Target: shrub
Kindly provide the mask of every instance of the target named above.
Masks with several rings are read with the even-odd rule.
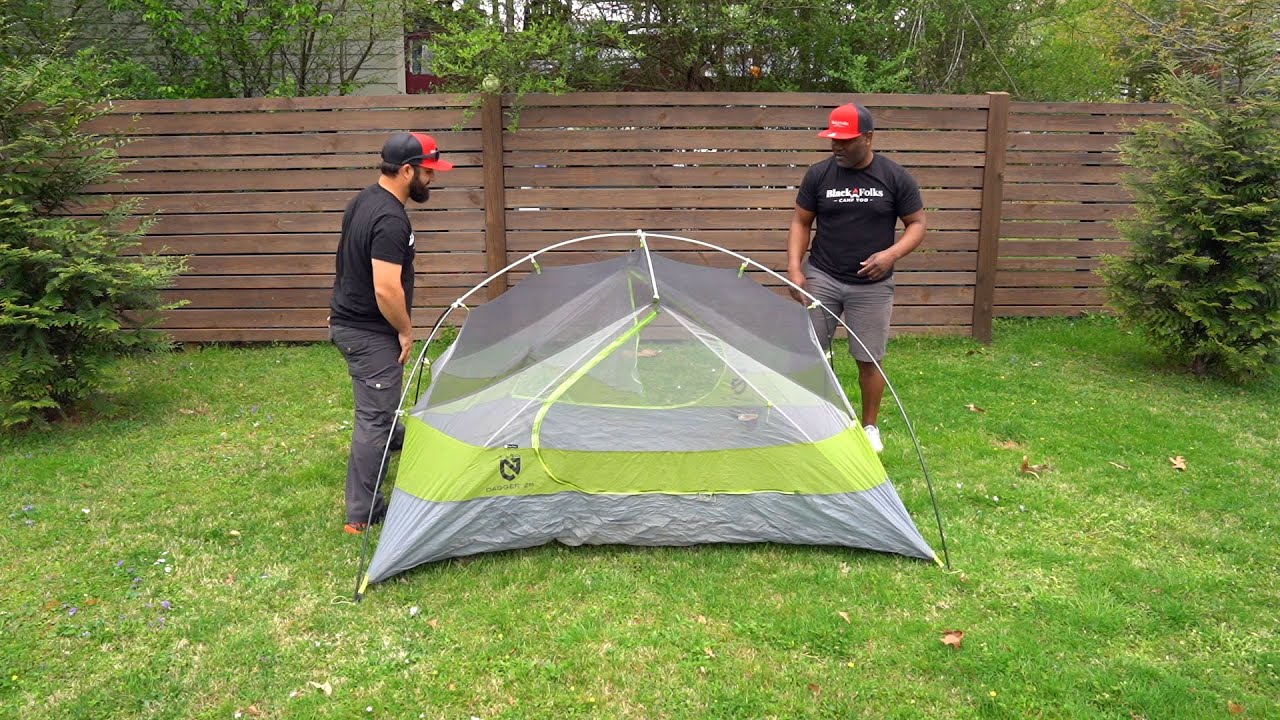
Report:
[[[1141,329],[1166,355],[1197,373],[1216,372],[1240,381],[1258,375],[1280,358],[1280,84],[1273,73],[1235,91],[1210,76],[1169,74],[1162,89],[1176,106],[1174,123],[1146,123],[1122,148],[1125,163],[1138,170],[1126,180],[1137,202],[1135,217],[1121,224],[1122,236],[1130,242],[1130,256],[1108,258],[1102,272],[1108,284],[1109,300],[1127,322]]]
[[[101,115],[107,91],[93,70],[100,65],[92,52],[62,57],[54,50],[32,55],[1,46],[5,60],[0,61],[0,426],[10,427],[57,415],[97,391],[107,380],[111,362],[124,354],[166,347],[166,336],[154,329],[161,311],[177,306],[165,303],[160,293],[182,269],[183,260],[138,254],[137,249],[148,222],[129,217],[137,204],[107,197],[87,198],[84,189],[112,177],[120,169],[116,140],[84,131],[83,124]]]

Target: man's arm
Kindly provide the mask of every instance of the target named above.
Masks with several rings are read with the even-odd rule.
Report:
[[[897,241],[889,248],[872,255],[865,260],[857,274],[874,281],[880,280],[893,270],[894,264],[903,257],[915,250],[923,241],[927,225],[924,211],[920,210],[901,217],[905,229]]]
[[[796,205],[789,229],[787,247],[788,269],[788,279],[793,283],[801,288],[805,288],[805,276],[803,270],[803,261],[811,242],[811,232],[816,213]],[[800,302],[804,302],[803,296],[792,288],[790,292],[794,299]]]
[[[397,331],[401,350],[398,362],[403,365],[407,362],[413,343],[412,334],[412,326],[401,281],[402,265],[377,259],[372,259],[373,282],[376,300],[379,310],[383,316]]]

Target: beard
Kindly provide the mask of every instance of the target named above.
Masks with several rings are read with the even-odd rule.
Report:
[[[411,181],[409,187],[409,198],[418,203],[424,203],[428,201],[430,194],[430,190],[427,184],[419,180],[415,171],[415,176]]]

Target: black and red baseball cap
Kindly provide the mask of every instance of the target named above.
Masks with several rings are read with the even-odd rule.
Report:
[[[424,133],[411,132],[409,133],[398,133],[387,139],[380,153],[384,162],[399,166],[407,164],[442,171],[453,170],[453,163],[440,159],[440,152],[433,137]]]
[[[819,133],[818,137],[841,140],[852,139],[873,131],[873,123],[871,114],[866,108],[854,103],[849,103],[836,108],[830,113],[828,129]]]

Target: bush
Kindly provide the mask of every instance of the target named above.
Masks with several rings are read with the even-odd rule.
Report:
[[[1110,302],[1127,322],[1141,329],[1160,350],[1197,373],[1216,372],[1240,381],[1258,375],[1280,358],[1280,83],[1274,75],[1260,77],[1237,93],[1210,76],[1169,74],[1162,89],[1176,106],[1174,123],[1146,123],[1122,148],[1125,163],[1138,170],[1126,181],[1137,202],[1135,218],[1121,224],[1122,236],[1130,242],[1130,256],[1109,258],[1101,272],[1108,283]]]
[[[84,131],[82,125],[101,114],[106,90],[94,68],[100,66],[92,52],[66,57],[55,51],[31,56],[2,46],[4,60],[0,62],[0,426],[10,427],[57,415],[94,393],[109,379],[105,371],[123,354],[166,347],[168,339],[154,328],[160,312],[177,306],[164,303],[160,293],[183,268],[183,260],[136,253],[148,223],[129,218],[137,204],[100,197],[89,201],[84,188],[108,179],[120,169],[116,141]]]

